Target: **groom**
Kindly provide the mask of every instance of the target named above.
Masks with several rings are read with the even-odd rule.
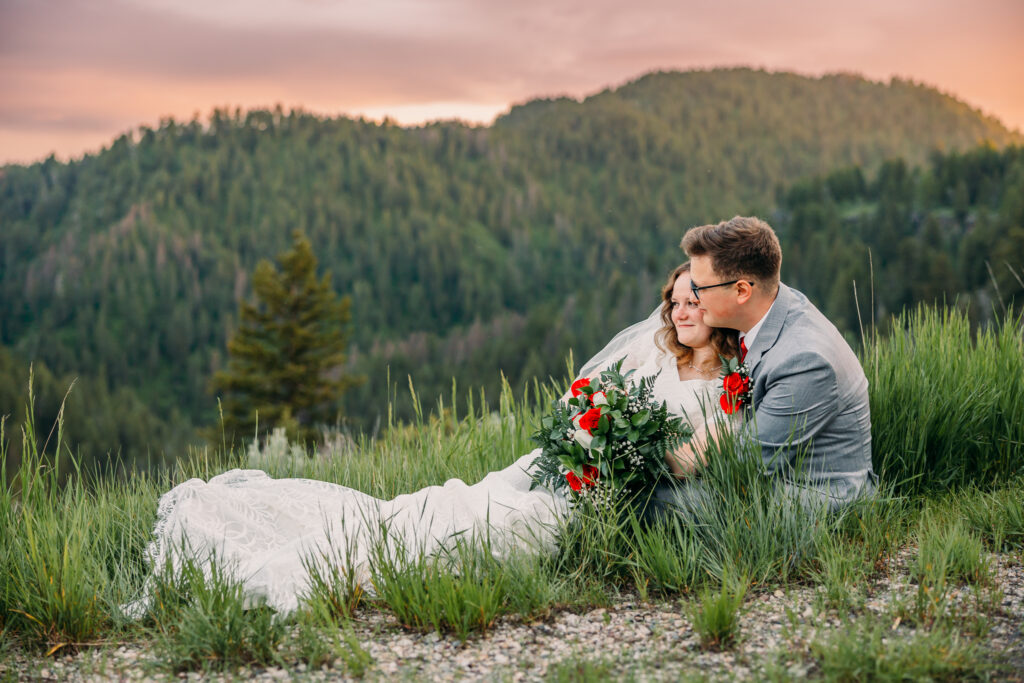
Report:
[[[803,294],[780,283],[781,248],[773,230],[765,221],[751,217],[737,217],[720,223],[691,228],[680,243],[691,261],[691,289],[707,325],[739,330],[741,352],[751,378],[750,405],[746,406],[746,418],[741,435],[761,454],[768,473],[779,477],[807,501],[824,503],[832,511],[873,490],[868,382],[858,359],[838,331]]]

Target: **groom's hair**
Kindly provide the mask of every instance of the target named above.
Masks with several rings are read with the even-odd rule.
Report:
[[[687,231],[682,240],[681,246],[689,257],[710,256],[713,269],[718,275],[731,279],[749,277],[771,285],[778,284],[782,256],[780,244],[774,231],[766,222],[758,218],[737,216],[727,221],[695,227]]]

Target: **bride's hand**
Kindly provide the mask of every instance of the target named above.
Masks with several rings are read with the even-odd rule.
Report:
[[[666,454],[666,459],[673,474],[677,479],[686,479],[693,475],[699,467],[703,466],[705,462],[702,452],[704,448],[695,448],[696,444],[692,441],[689,443],[680,445],[673,451]],[[702,442],[699,446],[703,446]]]
[[[709,437],[714,439],[717,435],[717,424],[713,420],[701,427],[696,428],[690,440],[665,456],[674,476],[679,479],[686,479],[693,475],[698,469],[706,464],[705,452]]]

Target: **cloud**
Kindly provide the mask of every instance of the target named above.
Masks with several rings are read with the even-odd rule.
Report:
[[[56,111],[52,108],[15,107],[0,109],[0,128],[5,128],[42,131],[55,130],[75,132],[107,132],[121,123],[117,117],[104,114]]]
[[[474,54],[495,54],[487,50],[484,38],[463,38],[458,44],[428,35],[411,40],[400,36],[369,34],[342,27],[228,27],[122,2],[92,3],[71,0],[60,3],[47,2],[19,3],[5,9],[4,23],[19,26],[0,44],[0,62],[6,69],[62,69],[68,67],[183,81],[223,81],[229,79],[298,79],[298,83],[319,83],[328,87],[344,85],[372,94],[375,90],[424,93],[450,89],[451,78],[441,78],[456,68],[470,73],[488,67],[487,62],[467,57]]]
[[[968,7],[953,0],[765,3],[761,0],[682,1],[678,0],[518,0],[337,0],[0,0],[0,140],[31,132],[37,141],[49,130],[95,132],[109,123],[111,137],[129,127],[171,115],[181,118],[221,105],[264,106],[280,103],[326,113],[399,111],[412,118],[418,112],[464,111],[472,118],[530,98],[557,95],[583,96],[657,69],[743,64],[815,74],[836,70],[853,71],[881,80],[897,74],[935,84],[1020,125],[1024,124],[1024,50],[1018,37],[1024,24],[1024,4],[1016,0],[979,0]]]

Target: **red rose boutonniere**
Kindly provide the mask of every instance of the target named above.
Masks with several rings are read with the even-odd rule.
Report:
[[[720,406],[725,413],[730,414],[738,411],[742,406],[751,403],[751,392],[749,372],[747,366],[736,358],[727,359],[723,357],[721,375],[723,382],[723,390],[720,399]]]

